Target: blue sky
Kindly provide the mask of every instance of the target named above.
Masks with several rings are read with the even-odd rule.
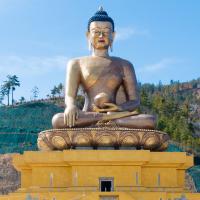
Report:
[[[85,34],[88,20],[96,11],[101,4],[115,22],[117,36],[114,45],[114,51],[110,54],[127,59],[132,62],[135,68],[137,79],[141,82],[157,83],[161,80],[164,83],[168,83],[172,80],[187,81],[200,77],[200,1],[196,0],[189,1],[187,0],[125,0],[121,1],[111,0],[72,0],[0,0],[0,84],[5,80],[7,75],[11,75],[16,74],[21,82],[21,87],[16,89],[15,98],[18,99],[23,95],[28,101],[31,96],[31,91],[34,86],[38,86],[40,93],[40,98],[44,97],[49,94],[54,85],[64,82],[66,71],[66,63],[70,58],[89,55]]]

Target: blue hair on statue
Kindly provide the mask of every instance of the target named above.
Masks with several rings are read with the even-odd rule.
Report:
[[[112,18],[108,16],[107,12],[102,9],[104,8],[100,7],[98,11],[94,14],[95,15],[91,17],[88,22],[88,32],[90,29],[90,24],[95,21],[110,22],[112,25],[112,30],[114,33],[114,22]]]

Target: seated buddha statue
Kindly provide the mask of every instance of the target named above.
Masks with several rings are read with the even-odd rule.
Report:
[[[128,61],[119,57],[109,56],[109,51],[112,47],[115,35],[115,28],[113,19],[101,8],[89,19],[88,25],[87,38],[92,55],[83,57],[71,59],[67,65],[67,70],[65,92],[65,101],[66,107],[64,113],[55,114],[52,120],[53,128],[89,127],[87,126],[92,126],[101,121],[113,121],[117,126],[121,127],[145,129],[155,129],[155,117],[147,114],[138,114],[136,111],[140,104],[139,96],[137,90],[137,84],[136,77],[133,65]],[[76,105],[76,96],[80,85],[82,86],[86,95],[85,98],[85,102],[82,112]],[[124,97],[124,101],[118,101],[117,96],[120,90]]]

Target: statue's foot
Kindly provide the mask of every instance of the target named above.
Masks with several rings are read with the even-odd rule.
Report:
[[[120,127],[134,128],[139,129],[155,129],[156,124],[156,120],[154,116],[153,115],[143,114],[138,114],[140,115],[136,115],[122,118],[118,119],[115,120],[115,123]]]

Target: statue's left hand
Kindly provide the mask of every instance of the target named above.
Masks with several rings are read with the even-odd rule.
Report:
[[[96,112],[102,113],[111,112],[121,111],[120,107],[117,105],[113,103],[104,103],[103,106],[105,108],[100,108],[95,105],[93,105],[93,110]]]

